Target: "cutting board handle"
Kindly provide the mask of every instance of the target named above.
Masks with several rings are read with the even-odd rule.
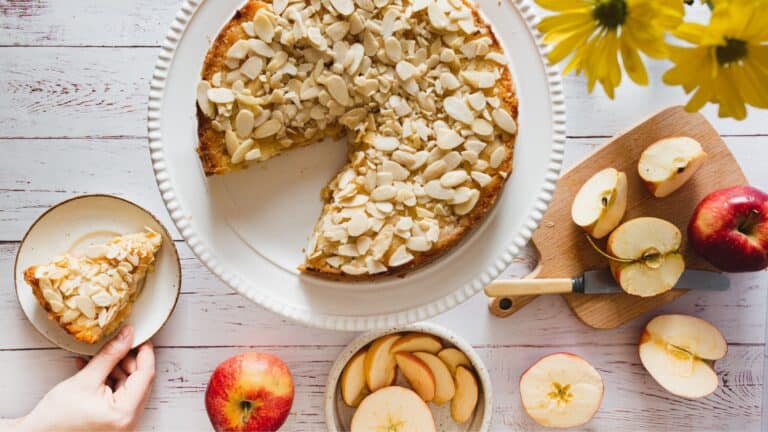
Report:
[[[534,300],[538,295],[507,296],[498,297],[491,297],[489,305],[489,309],[490,313],[500,318],[505,318],[513,314]],[[535,242],[531,241],[530,246],[535,249],[538,258],[536,267],[527,275],[520,280],[529,280],[533,284],[541,269],[541,253],[536,246]]]

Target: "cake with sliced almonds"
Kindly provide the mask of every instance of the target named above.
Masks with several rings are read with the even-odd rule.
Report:
[[[339,279],[359,279],[399,273],[419,267],[452,248],[485,217],[497,199],[510,172],[517,126],[517,100],[506,56],[487,23],[473,6],[461,0],[275,0],[270,3],[252,0],[245,4],[221,30],[208,52],[197,89],[198,151],[206,175],[224,174],[270,158],[286,150],[313,143],[330,136],[348,138],[348,162],[321,192],[325,205],[310,237],[301,271]]]
[[[48,312],[48,316],[78,340],[93,344],[115,331],[129,314],[133,304],[141,292],[147,273],[153,269],[156,254],[162,245],[162,235],[147,228],[145,232],[130,234],[116,237],[105,243],[91,246],[81,255],[67,254],[54,258],[47,264],[32,266],[25,270],[24,276],[41,306]]]

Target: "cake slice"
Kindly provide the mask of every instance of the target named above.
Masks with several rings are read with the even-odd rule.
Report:
[[[40,304],[48,313],[48,317],[56,322],[79,341],[93,344],[115,331],[128,315],[143,286],[146,275],[152,270],[156,254],[162,245],[162,235],[148,228],[143,232],[118,236],[105,243],[90,246],[82,256],[67,253],[53,259],[50,263],[28,267],[23,274]]]

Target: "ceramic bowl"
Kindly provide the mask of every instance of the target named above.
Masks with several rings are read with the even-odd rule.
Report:
[[[84,195],[67,200],[53,206],[35,221],[23,238],[16,257],[14,272],[17,297],[23,311],[35,328],[52,343],[66,350],[85,355],[95,355],[109,337],[94,345],[78,341],[47,316],[47,312],[41,307],[24,279],[23,271],[30,266],[42,264],[69,250],[82,250],[92,244],[103,242],[117,235],[143,231],[147,227],[163,235],[163,244],[157,256],[154,271],[148,274],[142,291],[124,324],[131,324],[135,329],[134,346],[138,346],[148,340],[161,329],[175,308],[181,285],[181,271],[178,253],[173,240],[163,225],[150,213],[136,204],[122,198],[106,195]]]
[[[414,324],[373,331],[363,334],[355,339],[345,348],[333,364],[329,374],[325,392],[324,407],[326,424],[328,432],[337,432],[350,430],[351,419],[355,409],[347,406],[342,400],[339,383],[343,369],[354,354],[379,337],[394,333],[421,332],[437,336],[442,340],[445,347],[454,347],[464,352],[471,362],[479,385],[478,403],[473,416],[470,420],[462,424],[458,424],[451,419],[450,412],[450,401],[440,405],[432,403],[428,404],[433,414],[436,424],[437,430],[443,432],[456,432],[461,431],[484,432],[489,430],[493,408],[492,399],[492,389],[489,373],[479,356],[469,343],[453,332],[443,327],[429,323],[416,323]],[[399,372],[396,384],[403,384],[407,387],[403,378]]]

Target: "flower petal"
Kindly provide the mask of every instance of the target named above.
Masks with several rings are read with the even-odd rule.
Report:
[[[592,4],[592,2],[588,0],[536,0],[536,3],[542,8],[554,11],[563,11],[581,8],[586,7],[590,7]]]
[[[632,47],[622,37],[620,49],[624,68],[631,79],[636,83],[640,85],[648,85],[648,77],[646,69],[637,51]]]

